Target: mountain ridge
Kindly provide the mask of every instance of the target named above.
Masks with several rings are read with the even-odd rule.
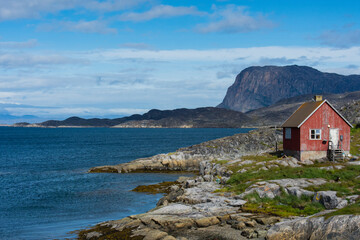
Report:
[[[241,127],[250,120],[245,114],[240,112],[221,108],[211,107],[202,107],[204,108],[189,109],[183,108],[171,110],[163,110],[153,109],[141,115],[139,114],[135,114],[127,117],[112,119],[102,119],[96,118],[86,119],[78,117],[71,117],[61,121],[57,120],[50,120],[35,125],[41,127],[113,127],[126,128],[153,127],[166,128],[189,127],[198,128],[202,127],[235,128]],[[25,126],[34,126],[34,125],[30,125],[22,124]]]
[[[241,71],[237,76],[234,83],[229,87],[223,101],[216,107],[220,107],[237,111],[246,112],[271,105],[282,99],[285,99],[301,95],[310,94],[336,94],[355,91],[360,91],[360,75],[350,75],[346,76],[334,73],[330,73],[322,72],[316,69],[306,66],[291,65],[289,66],[252,66]]]

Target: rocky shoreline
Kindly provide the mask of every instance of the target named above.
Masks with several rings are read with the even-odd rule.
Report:
[[[328,164],[325,160],[300,162],[293,158],[276,156],[275,148],[279,140],[280,132],[273,129],[258,129],[245,134],[240,134],[210,141],[189,147],[180,149],[174,153],[157,155],[150,158],[136,160],[125,164],[92,168],[89,172],[111,172],[115,173],[145,171],[198,171],[199,175],[192,178],[180,177],[174,185],[166,183],[158,188],[167,194],[157,202],[157,207],[146,213],[127,217],[123,219],[101,223],[91,228],[79,232],[79,239],[133,239],[158,240],[235,239],[267,239],[271,240],[288,239],[357,239],[360,234],[360,216],[351,214],[341,215],[337,211],[359,203],[359,195],[340,195],[335,191],[323,190],[322,188],[333,181],[322,177],[311,178],[305,177],[287,178],[286,174],[281,178],[274,179],[264,174],[277,173],[285,170],[289,172],[298,169],[306,171],[317,171],[322,174],[328,171],[333,173],[342,169],[351,169],[360,162]],[[278,200],[284,196],[308,201],[301,211],[310,207],[318,206],[317,214],[289,214],[285,211],[281,212],[269,211],[269,207],[264,207],[269,201]],[[231,189],[233,182],[239,181],[240,177],[245,179],[241,184],[236,185],[237,189]],[[253,178],[251,174],[260,178]],[[244,177],[249,176],[250,181]],[[142,191],[147,191],[145,186]]]
[[[130,162],[117,165],[95,167],[90,169],[89,172],[103,172],[122,173],[135,172],[158,171],[199,171],[200,161],[219,161],[229,159],[241,159],[241,157],[245,155],[260,154],[269,151],[269,147],[273,147],[277,141],[279,141],[281,134],[280,130],[275,131],[274,129],[263,128],[255,131],[252,131],[247,134],[236,134],[232,136],[226,137],[205,142],[195,145],[189,147],[181,148],[175,152],[164,154],[159,154],[152,157],[139,159]]]

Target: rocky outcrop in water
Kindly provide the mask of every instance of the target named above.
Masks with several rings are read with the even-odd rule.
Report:
[[[214,182],[205,182],[201,177],[193,180],[184,180],[182,186],[173,187],[172,192],[158,202],[158,207],[144,214],[135,215],[119,220],[102,223],[88,230],[84,230],[80,232],[80,239],[96,239],[100,237],[115,236],[119,239],[146,239],[173,240],[177,239],[186,240],[206,240],[210,239],[239,240],[253,238],[264,239],[269,228],[275,223],[281,220],[279,217],[270,217],[266,215],[246,213],[241,212],[239,209],[247,201],[237,199],[234,194],[217,194],[213,192],[218,189],[220,185]],[[174,194],[173,201],[169,201],[169,195]],[[130,238],[125,238],[124,235],[128,236]]]
[[[139,159],[130,162],[117,165],[95,167],[88,170],[91,172],[117,172],[122,173],[126,172],[149,171],[199,171],[200,162],[206,160],[238,159],[245,155],[257,154],[269,151],[274,147],[276,142],[281,138],[281,132],[273,129],[267,129],[263,129],[253,130],[245,134],[239,134],[209,141],[188,147],[182,148],[172,153],[156,155],[152,157]]]

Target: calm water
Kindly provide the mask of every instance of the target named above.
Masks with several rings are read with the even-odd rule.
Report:
[[[170,152],[182,147],[225,136],[248,131],[248,129],[110,129],[106,128],[66,129],[16,128],[0,127],[0,239],[48,239],[74,237],[67,232],[87,227],[102,221],[117,219],[147,211],[155,206],[161,195],[148,195],[129,191],[140,184],[151,184],[163,181],[169,181],[177,179],[179,175],[173,174],[89,174],[85,172],[91,167],[101,165],[116,164],[154,155],[160,153]]]

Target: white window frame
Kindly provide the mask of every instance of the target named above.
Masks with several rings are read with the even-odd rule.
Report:
[[[322,140],[322,130],[320,129],[310,129],[309,132],[309,139],[312,140]],[[316,137],[318,136],[319,138]],[[313,131],[315,132],[312,132]],[[313,136],[315,137],[312,137]]]
[[[292,128],[285,128],[285,139],[291,139],[291,131],[292,133],[291,129]]]

